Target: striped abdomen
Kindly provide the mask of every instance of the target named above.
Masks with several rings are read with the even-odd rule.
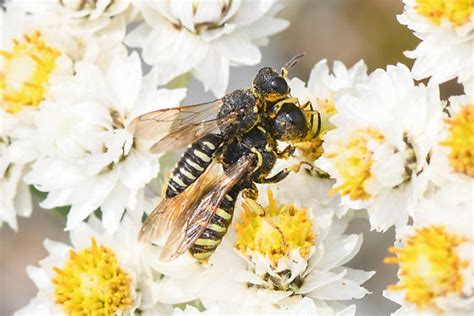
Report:
[[[214,153],[220,146],[222,139],[216,135],[210,134],[205,136],[188,147],[178,162],[173,171],[166,190],[166,196],[170,198],[182,192],[198,178],[206,169],[212,161]]]
[[[194,258],[200,261],[206,261],[210,257],[222,240],[227,231],[227,229],[232,220],[234,210],[235,202],[240,191],[236,188],[226,194],[219,207],[204,231],[195,241],[193,245],[188,249]]]

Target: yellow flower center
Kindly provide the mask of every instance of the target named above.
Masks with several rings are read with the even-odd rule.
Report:
[[[305,208],[298,209],[291,205],[278,205],[269,189],[268,194],[269,206],[263,207],[253,200],[247,198],[243,204],[243,211],[241,215],[241,222],[236,225],[237,238],[234,246],[245,255],[249,255],[248,251],[258,252],[269,257],[272,262],[276,264],[280,258],[288,257],[292,249],[299,249],[300,255],[304,258],[308,258],[310,254],[311,249],[315,242],[315,237],[311,220],[308,216]]]
[[[384,136],[377,130],[370,128],[355,130],[348,139],[341,140],[336,146],[336,150],[325,155],[328,159],[332,159],[335,167],[342,182],[339,186],[335,187],[331,190],[332,194],[338,192],[342,195],[348,195],[353,200],[366,200],[370,198],[370,194],[366,190],[365,186],[367,181],[371,176],[371,167],[373,162],[372,157],[372,152],[368,149],[367,144],[370,141],[384,142]]]
[[[0,75],[0,91],[2,104],[8,112],[14,113],[22,109],[23,106],[38,106],[42,100],[46,89],[50,74],[54,70],[56,59],[61,53],[55,49],[47,46],[39,33],[41,32],[37,31],[31,35],[24,35],[22,40],[13,39],[13,47],[11,51],[6,51],[0,50],[0,56],[3,60]]]
[[[113,315],[117,312],[121,312],[131,307],[133,300],[131,296],[131,278],[120,266],[114,253],[111,249],[98,245],[93,237],[91,247],[85,249],[79,252],[71,250],[69,259],[65,264],[63,269],[54,266],[53,269],[56,273],[52,281],[55,285],[55,303],[60,304],[68,315]]]
[[[438,297],[446,296],[449,294],[459,294],[462,290],[464,282],[461,271],[468,266],[468,261],[461,260],[456,253],[456,248],[467,240],[461,236],[447,233],[443,226],[430,226],[415,230],[415,234],[411,236],[407,239],[404,247],[393,247],[389,248],[389,252],[399,256],[385,258],[385,263],[392,264],[398,264],[400,270],[399,274],[400,280],[398,284],[389,286],[390,290],[402,290],[406,291],[405,298],[407,301],[417,305],[419,309],[430,308],[438,309],[433,305],[433,300]]]
[[[474,104],[470,104],[462,107],[458,114],[453,118],[446,121],[449,126],[449,135],[447,139],[440,144],[449,147],[451,151],[449,157],[449,161],[454,171],[473,177],[474,177]]]
[[[430,19],[433,24],[439,25],[444,18],[455,26],[461,26],[469,22],[471,16],[474,12],[474,2],[471,0],[416,0],[417,4],[415,8],[418,14],[425,16]]]
[[[308,138],[298,142],[293,143],[293,145],[301,151],[303,157],[310,161],[314,161],[320,157],[323,153],[323,146],[322,148],[323,139],[322,141],[323,134],[320,134],[318,137],[314,138]]]

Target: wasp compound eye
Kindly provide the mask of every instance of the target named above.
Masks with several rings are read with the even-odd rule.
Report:
[[[285,79],[280,77],[277,77],[272,80],[270,85],[273,90],[274,91],[280,94],[288,94],[289,92],[289,87]]]

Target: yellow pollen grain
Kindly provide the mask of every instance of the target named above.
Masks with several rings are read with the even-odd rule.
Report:
[[[470,0],[416,0],[416,4],[415,8],[417,13],[428,18],[434,25],[439,25],[443,19],[444,19],[450,22],[455,26],[462,26],[469,22],[471,15],[474,14],[474,1]]]
[[[462,290],[464,282],[462,275],[462,270],[468,266],[468,261],[462,260],[457,255],[456,248],[467,240],[462,236],[447,233],[443,226],[429,226],[415,230],[415,234],[411,236],[407,239],[404,247],[393,247],[389,248],[389,252],[398,256],[385,258],[385,263],[390,264],[398,264],[400,281],[397,284],[389,286],[389,290],[401,290],[405,291],[405,300],[414,304],[420,309],[435,309],[438,313],[442,312],[433,303],[434,299],[452,294],[460,294]]]
[[[61,53],[57,50],[46,45],[40,32],[37,31],[32,34],[23,36],[22,40],[13,39],[13,47],[11,51],[0,50],[0,58],[3,59],[3,67],[0,73],[0,99],[2,104],[9,113],[16,113],[25,106],[38,106],[43,99],[47,86],[50,74],[54,70],[56,59]]]
[[[371,177],[371,168],[373,161],[372,156],[372,152],[368,149],[367,144],[370,140],[380,142],[384,142],[384,137],[380,132],[375,129],[370,128],[355,130],[348,139],[341,140],[336,146],[336,150],[323,155],[332,161],[334,166],[342,183],[330,191],[334,194],[338,192],[342,195],[347,195],[353,200],[366,200],[370,198],[370,194],[365,190],[366,183]]]
[[[56,273],[52,280],[55,287],[54,294],[55,303],[60,305],[68,315],[115,315],[116,313],[125,311],[132,306],[133,302],[131,294],[131,278],[120,266],[114,253],[111,249],[103,246],[97,245],[96,240],[92,237],[92,245],[78,253],[71,249],[69,258],[62,269],[53,266],[53,269]]]
[[[446,121],[449,126],[449,134],[447,139],[440,144],[447,147],[450,149],[449,162],[452,168],[456,172],[461,173],[474,178],[474,104],[470,104],[462,107],[458,114],[454,117]]]
[[[269,257],[273,264],[277,264],[278,260],[284,257],[288,257],[292,249],[299,249],[300,255],[304,258],[308,258],[312,247],[315,243],[315,236],[311,219],[308,217],[307,210],[303,208],[299,209],[295,208],[294,205],[278,205],[277,201],[273,198],[273,194],[269,189],[268,194],[269,205],[264,207],[252,200],[246,199],[243,204],[243,211],[241,214],[241,222],[237,223],[236,228],[237,238],[234,246],[245,255],[249,255],[249,251],[258,252]]]

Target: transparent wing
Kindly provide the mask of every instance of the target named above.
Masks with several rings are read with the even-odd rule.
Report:
[[[236,117],[231,116],[221,119],[217,119],[217,115],[223,103],[223,99],[218,99],[211,102],[194,105],[163,109],[138,116],[130,124],[128,129],[135,137],[145,139],[154,140],[155,142],[151,149],[154,152],[164,152],[173,149],[183,147],[197,140],[207,134],[218,130],[220,127],[231,123]]]
[[[171,260],[184,253],[194,242],[201,234],[204,230],[226,194],[242,177],[245,173],[249,171],[254,157],[253,155],[243,157],[235,164],[224,172],[220,164],[213,162],[206,171],[200,178],[186,190],[173,198],[164,199],[150,215],[145,222],[139,236],[140,240],[145,241],[152,242],[163,236],[167,237],[160,258],[165,261]]]
[[[154,144],[150,149],[151,152],[158,153],[165,152],[174,149],[184,147],[192,143],[206,135],[212,133],[219,131],[220,128],[228,125],[235,121],[237,118],[236,112],[221,119],[215,119],[199,123],[186,125],[179,129],[166,135]]]

